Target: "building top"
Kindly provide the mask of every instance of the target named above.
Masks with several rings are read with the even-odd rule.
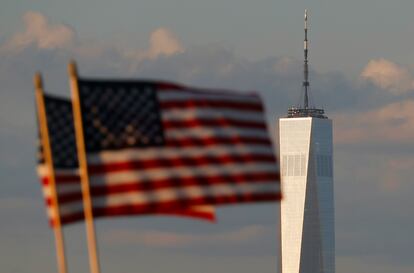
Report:
[[[302,85],[304,90],[303,106],[295,107],[289,107],[287,118],[307,117],[324,118],[328,118],[324,114],[324,109],[318,109],[313,107],[309,107],[309,102],[308,93],[310,85],[309,79],[308,60],[308,39],[307,35],[308,31],[308,27],[307,18],[308,20],[307,10],[305,10],[304,19],[304,30],[305,34],[304,45],[304,80]]]
[[[305,108],[291,107],[288,109],[288,113],[287,118],[309,117],[312,117],[326,119],[327,117],[326,115],[325,117],[324,111],[323,109],[309,108]]]

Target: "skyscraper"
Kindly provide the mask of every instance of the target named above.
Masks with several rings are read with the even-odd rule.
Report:
[[[283,198],[281,205],[281,263],[282,273],[335,273],[334,201],[333,190],[333,167],[332,122],[325,114],[323,109],[318,109],[309,105],[308,93],[309,89],[308,64],[307,13],[305,10],[304,73],[303,89],[304,93],[302,105],[289,108],[287,117],[279,119],[281,171]]]

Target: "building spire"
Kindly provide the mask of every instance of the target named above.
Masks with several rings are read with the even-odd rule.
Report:
[[[324,114],[324,110],[315,108],[309,105],[309,89],[310,85],[309,80],[308,55],[308,24],[307,20],[308,20],[307,10],[305,8],[304,19],[304,32],[305,36],[304,41],[304,64],[303,71],[304,77],[302,86],[304,91],[303,105],[296,106],[288,108],[288,118],[307,117],[324,118],[328,118]]]
[[[305,35],[304,44],[304,79],[303,83],[304,91],[304,102],[303,107],[304,109],[308,109],[309,103],[308,96],[309,80],[308,61],[308,42],[307,33],[308,29],[307,22],[307,11],[305,8],[304,19],[304,31]]]

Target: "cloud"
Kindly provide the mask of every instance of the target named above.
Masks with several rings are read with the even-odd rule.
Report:
[[[167,57],[182,53],[185,51],[184,47],[181,42],[172,31],[164,27],[160,27],[151,32],[149,39],[149,44],[148,49],[144,50],[136,49],[127,49],[124,55],[126,59],[131,59],[136,63],[132,63],[131,66],[134,70],[137,67],[138,63],[146,59],[152,60],[156,59],[160,57]]]
[[[162,55],[167,56],[174,55],[172,54],[183,53],[184,49],[181,43],[175,35],[169,30],[165,28],[159,28],[151,33],[150,38],[149,44],[150,46],[147,52],[147,56],[150,58],[155,58]]]
[[[22,21],[24,26],[22,30],[15,33],[4,42],[0,47],[0,55],[8,55],[10,52],[19,53],[23,52],[27,55],[25,51],[34,50],[40,50],[61,49],[56,55],[69,55],[82,59],[87,58],[89,63],[93,62],[97,68],[103,66],[95,64],[103,59],[107,61],[106,66],[113,67],[119,69],[121,65],[135,68],[145,59],[153,60],[161,56],[168,57],[185,51],[184,47],[181,42],[172,31],[167,28],[163,27],[158,28],[151,32],[148,43],[148,49],[124,48],[117,48],[115,45],[98,43],[91,38],[86,41],[78,41],[76,38],[76,32],[70,27],[64,24],[51,22],[49,18],[43,14],[33,11],[28,11],[22,17]]]
[[[38,12],[30,11],[24,14],[23,18],[24,26],[24,30],[15,34],[5,43],[4,47],[5,49],[20,50],[31,45],[35,45],[40,49],[48,49],[63,48],[73,43],[75,37],[75,33],[73,29],[63,24],[54,24],[50,23],[47,17]]]
[[[107,242],[117,244],[133,244],[144,245],[150,247],[182,247],[196,245],[209,245],[234,244],[247,243],[259,238],[272,234],[272,230],[262,226],[255,225],[244,227],[238,230],[216,234],[200,234],[196,235],[192,234],[180,234],[172,232],[158,231],[140,231],[125,229],[120,229],[109,231],[103,236]]]
[[[414,137],[414,100],[410,99],[408,100],[391,103],[366,112],[359,112],[355,113],[351,112],[339,114],[333,116],[336,125],[335,136],[335,141],[339,143],[383,143],[387,142],[412,144]]]
[[[386,90],[394,94],[400,94],[414,89],[414,81],[413,77],[407,69],[385,59],[377,59],[375,60],[371,60],[362,71],[361,76],[363,79],[372,83],[376,86]]]

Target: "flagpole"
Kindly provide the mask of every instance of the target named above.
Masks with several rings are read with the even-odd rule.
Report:
[[[96,235],[93,215],[92,206],[92,202],[90,192],[90,184],[87,165],[87,161],[84,137],[83,127],[80,103],[79,94],[78,78],[76,64],[72,60],[68,66],[69,79],[72,96],[72,102],[74,118],[74,123],[76,138],[78,158],[79,162],[81,183],[85,218],[86,229],[88,245],[89,259],[91,273],[100,273],[100,269],[98,253],[96,239]]]
[[[67,267],[65,253],[65,247],[63,231],[61,224],[59,204],[57,196],[56,184],[54,167],[48,128],[46,111],[44,97],[42,77],[39,73],[36,73],[34,80],[38,119],[39,121],[40,137],[44,151],[45,161],[48,170],[47,174],[52,201],[52,208],[53,214],[52,221],[55,239],[55,243],[57,255],[57,262],[59,273],[67,273]]]

